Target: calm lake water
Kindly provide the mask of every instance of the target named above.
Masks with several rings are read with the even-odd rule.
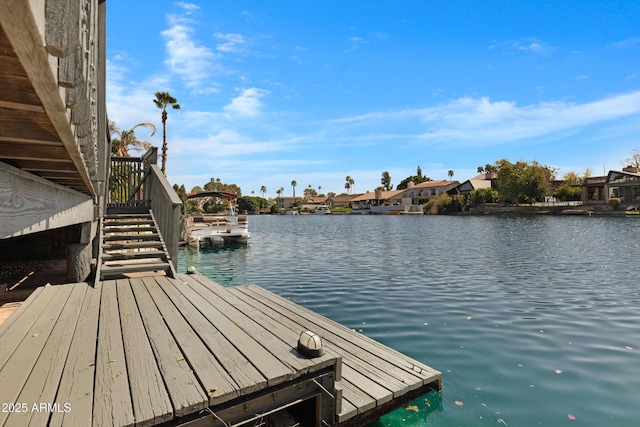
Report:
[[[251,239],[248,245],[195,251],[180,250],[179,272],[194,264],[199,272],[226,286],[254,283],[354,329],[443,372],[443,392],[433,392],[417,400],[418,412],[401,409],[380,419],[375,426],[640,426],[640,291],[639,287],[640,227],[639,218],[557,217],[341,216],[250,216]]]

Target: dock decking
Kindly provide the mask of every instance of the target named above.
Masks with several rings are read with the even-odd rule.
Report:
[[[0,421],[0,426],[29,425],[39,426],[172,425],[223,425],[220,420],[231,421],[239,425],[284,407],[295,407],[309,398],[331,425],[357,425],[371,420],[432,388],[441,389],[441,373],[347,328],[254,285],[225,288],[200,275],[179,275],[175,278],[161,276],[112,280],[97,282],[95,288],[85,283],[40,287],[0,328]],[[327,354],[313,359],[305,358],[295,350],[300,332],[311,329],[323,338]],[[311,424],[320,425],[320,417]]]

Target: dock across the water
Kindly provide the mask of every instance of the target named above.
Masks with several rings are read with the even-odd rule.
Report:
[[[32,425],[37,426],[175,425],[208,426],[254,425],[287,409],[302,425],[363,425],[433,389],[442,389],[442,373],[364,336],[255,285],[225,288],[198,274],[173,277],[160,276],[102,281],[95,284],[77,283],[39,288],[0,327],[0,426]],[[325,354],[315,358],[305,357],[296,350],[300,333],[309,329],[323,338]]]

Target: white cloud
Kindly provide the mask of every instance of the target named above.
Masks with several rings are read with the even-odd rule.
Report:
[[[423,139],[429,141],[479,145],[495,145],[518,141],[537,139],[551,139],[581,130],[587,127],[603,122],[615,120],[640,113],[640,91],[582,104],[560,102],[549,102],[520,107],[511,102],[490,102],[488,98],[475,99],[467,98],[456,100],[443,108],[428,110],[425,116],[429,129],[422,135]]]
[[[349,50],[351,51],[356,50],[363,46],[364,45],[368,44],[368,41],[360,37],[355,36],[351,36],[346,40],[350,42],[350,46]]]
[[[255,116],[259,114],[262,107],[261,98],[269,93],[269,91],[253,87],[242,90],[242,93],[237,97],[232,100],[230,104],[226,105],[224,108],[225,111],[233,114],[238,114],[244,116]]]
[[[332,121],[334,127],[343,132],[359,133],[359,138],[366,140],[382,139],[397,140],[404,136],[397,133],[375,132],[386,128],[405,129],[405,139],[411,139],[417,135],[425,143],[475,147],[505,144],[523,141],[555,139],[582,130],[591,126],[640,114],[640,91],[605,98],[584,104],[571,103],[560,101],[521,106],[509,101],[492,101],[485,97],[479,98],[463,97],[435,107],[385,112],[376,112]],[[371,134],[365,136],[363,129]]]
[[[243,52],[246,41],[243,35],[234,33],[215,33],[214,38],[221,42],[215,47],[218,51],[227,53],[238,52]]]
[[[171,71],[180,77],[188,88],[196,91],[200,91],[213,70],[220,68],[215,63],[216,55],[212,50],[200,43],[192,37],[194,32],[191,26],[192,22],[186,17],[174,15],[168,15],[169,28],[161,32],[166,41],[167,58],[165,62],[170,68]]]
[[[502,46],[507,51],[512,51],[524,53],[543,54],[547,54],[552,52],[556,49],[548,44],[532,38],[525,38],[525,39],[506,41],[504,42],[494,41],[487,49],[495,49]]]
[[[188,14],[189,14],[201,9],[199,5],[196,4],[183,2],[182,1],[180,2],[176,2],[177,6],[181,7]]]
[[[158,89],[158,87],[169,88],[169,83],[166,76],[156,75],[149,76],[146,80],[139,82],[132,82],[127,79],[128,69],[115,61],[107,60],[107,88],[106,92],[107,112],[110,120],[114,120],[120,129],[127,129],[141,122],[154,122],[155,126],[160,126],[160,110],[153,104],[154,94]],[[153,144],[158,146],[158,133],[153,139],[146,139]]]
[[[251,138],[233,129],[225,128],[216,133],[203,138],[198,138],[180,137],[180,143],[181,147],[180,151],[181,155],[188,153],[190,158],[193,153],[199,153],[199,158],[223,158],[275,151],[280,149],[279,145],[268,141],[256,141]]]
[[[640,45],[640,37],[633,37],[626,39],[611,43],[611,46],[615,48],[627,48],[632,47],[638,45]]]

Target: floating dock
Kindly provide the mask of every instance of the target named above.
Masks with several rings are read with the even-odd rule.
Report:
[[[255,285],[225,288],[200,275],[180,275],[175,278],[160,276],[99,281],[94,285],[78,283],[38,288],[0,327],[0,426],[30,425],[35,426],[154,426],[222,426],[257,425],[286,411],[304,426],[332,426],[363,425],[431,390],[442,388],[442,373],[364,336]],[[321,357],[307,358],[296,350],[300,333],[308,329],[322,337],[326,351]]]

